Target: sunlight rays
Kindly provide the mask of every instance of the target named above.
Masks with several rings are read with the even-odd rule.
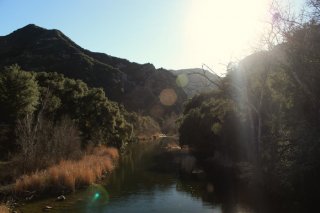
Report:
[[[184,40],[187,57],[189,61],[197,61],[198,64],[206,63],[210,65],[218,66],[222,68],[219,63],[225,64],[234,59],[242,56],[252,49],[252,45],[258,40],[259,34],[263,28],[263,21],[265,21],[267,16],[269,0],[245,0],[241,1],[231,0],[220,1],[210,0],[198,0],[190,2],[188,13],[188,16],[185,22],[185,36]]]

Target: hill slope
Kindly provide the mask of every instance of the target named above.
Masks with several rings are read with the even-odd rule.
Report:
[[[177,80],[180,85],[188,96],[189,97],[193,97],[194,95],[199,94],[205,92],[209,92],[216,88],[216,86],[210,81],[219,81],[218,76],[206,70],[204,70],[199,68],[195,68],[193,69],[189,69],[171,70],[171,71],[174,75],[179,76]]]
[[[183,102],[187,97],[183,90],[176,85],[176,78],[173,74],[166,70],[162,69],[157,70],[152,64],[139,64],[105,54],[92,52],[82,48],[58,30],[49,30],[30,24],[9,34],[10,35],[0,37],[0,67],[6,66],[17,63],[22,69],[32,71],[37,71],[56,72],[61,73],[70,78],[81,79],[90,86],[103,88],[110,99],[118,102],[124,105],[128,110],[139,111],[159,119],[164,116],[173,112],[178,113],[181,111]],[[175,93],[175,100],[169,104],[162,104],[159,97],[165,89],[169,89]]]

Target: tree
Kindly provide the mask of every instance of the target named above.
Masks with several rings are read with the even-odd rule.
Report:
[[[0,72],[0,124],[1,128],[0,137],[0,153],[4,156],[16,149],[16,145],[14,142],[14,130],[17,120],[22,119],[31,114],[35,111],[38,105],[39,101],[39,94],[40,96],[38,85],[33,74],[27,72],[21,71],[19,66],[15,65],[6,68]]]
[[[318,0],[308,0],[309,7],[310,5],[311,7],[312,12],[311,15],[312,20],[319,22],[320,20],[320,1]]]
[[[16,65],[12,65],[12,66],[5,68],[5,70],[0,73],[0,104],[1,122],[13,124],[18,118],[22,118],[29,114],[31,114],[35,111],[37,106],[39,102],[39,94],[40,96],[38,85],[33,74],[27,72],[21,71],[20,67]]]

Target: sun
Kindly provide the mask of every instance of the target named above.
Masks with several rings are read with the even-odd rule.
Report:
[[[256,42],[259,38],[259,33],[262,32],[268,13],[270,0],[205,0],[192,0],[189,5],[188,12],[184,27],[185,31],[184,36],[185,52],[189,62],[205,63],[209,65],[219,65],[227,63],[229,61],[242,56],[248,54],[249,49],[252,49],[253,42]]]

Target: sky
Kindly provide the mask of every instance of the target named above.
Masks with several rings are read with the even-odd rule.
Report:
[[[157,68],[178,69],[201,67],[204,63],[219,73],[223,73],[227,64],[231,61],[236,61],[251,53],[259,44],[259,39],[268,19],[268,7],[270,0],[44,0],[0,0],[0,36],[6,35],[19,28],[31,23],[49,29],[58,29],[79,45],[92,51],[105,53],[139,63],[153,63]],[[295,5],[299,5],[304,0],[291,0]]]

